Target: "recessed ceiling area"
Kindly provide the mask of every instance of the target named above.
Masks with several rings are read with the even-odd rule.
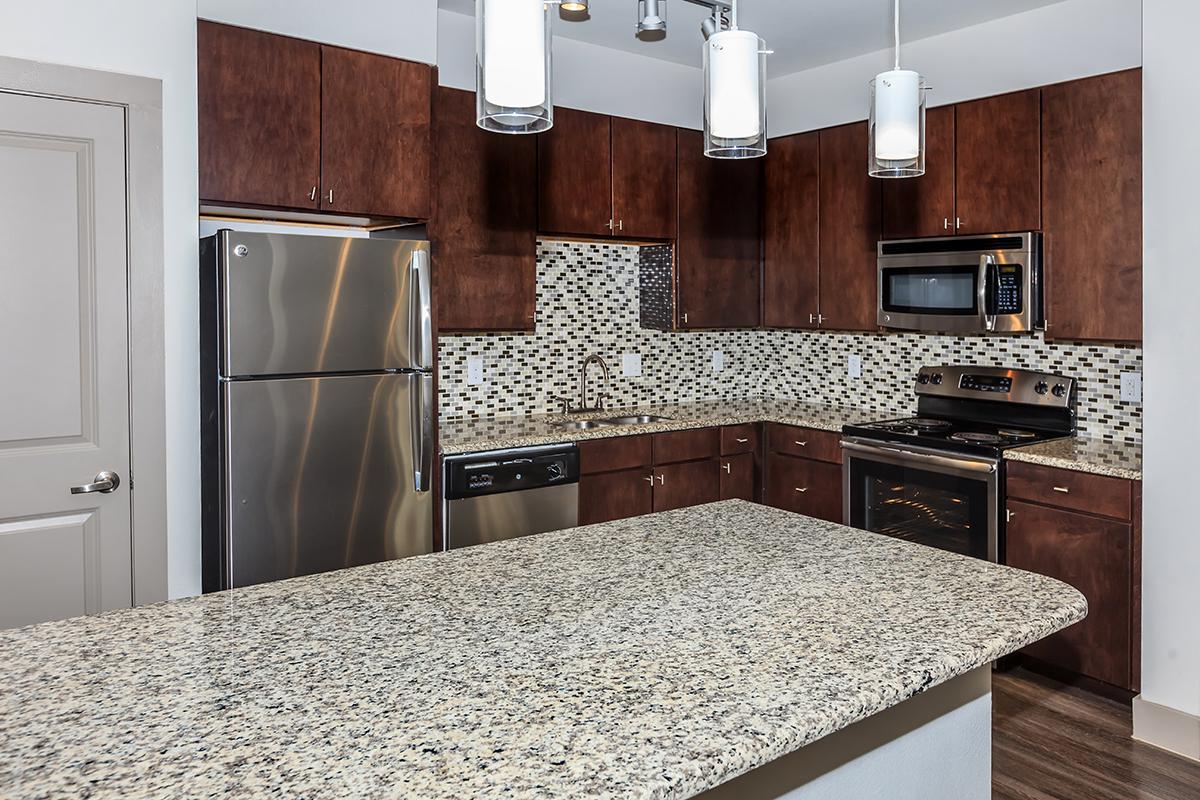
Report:
[[[890,47],[892,43],[892,0],[739,0],[739,26],[757,32],[776,53],[766,61],[769,77],[783,75]],[[684,0],[665,0],[668,28],[665,40],[644,42],[635,37],[637,0],[591,0],[587,18],[567,20],[554,13],[555,35],[699,68],[701,63],[701,38],[698,27],[708,10]],[[901,0],[902,42],[920,39],[1060,2],[1055,0]],[[441,8],[473,16],[474,0],[438,0]]]

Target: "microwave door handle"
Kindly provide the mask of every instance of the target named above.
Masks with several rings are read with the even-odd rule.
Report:
[[[998,282],[996,273],[997,263],[994,254],[982,254],[980,258],[977,293],[980,317],[984,330],[990,332],[995,330],[996,320]]]

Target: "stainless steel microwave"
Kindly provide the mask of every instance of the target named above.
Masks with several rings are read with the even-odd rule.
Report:
[[[1017,333],[1045,329],[1042,252],[1042,234],[1037,232],[884,241],[878,242],[878,325],[899,330],[959,333]]]

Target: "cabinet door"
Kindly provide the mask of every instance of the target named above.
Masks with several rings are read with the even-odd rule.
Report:
[[[340,48],[322,45],[321,137],[322,209],[354,214],[427,220],[430,214],[430,149],[432,68],[428,65]]]
[[[633,469],[615,472],[585,475],[580,478],[578,523],[584,525],[648,514],[655,510],[653,501],[654,491],[651,486],[652,473],[647,469]]]
[[[1006,530],[1006,564],[1052,577],[1077,588],[1088,599],[1088,615],[1083,621],[1025,648],[1024,652],[1048,663],[1122,687],[1130,687],[1130,635],[1131,525],[1049,507],[1011,501],[1006,504],[1010,515]]]
[[[823,317],[822,327],[829,329],[871,331],[877,330],[877,245],[880,234],[880,181],[869,176],[867,170],[868,127],[865,122],[820,130],[820,208],[819,241],[820,263],[820,312]]]
[[[988,233],[1038,230],[1041,226],[1040,167],[1040,89],[1035,89],[956,105],[956,209],[955,214],[960,223],[958,234]]]
[[[766,504],[779,508],[838,523],[843,522],[842,485],[842,471],[839,465],[773,453],[768,456],[767,473]]]
[[[440,330],[489,331],[534,329],[536,253],[536,140],[528,136],[505,136],[483,131],[475,123],[474,93],[439,86],[434,100],[434,212],[429,229],[436,267],[438,322]]]
[[[926,117],[926,173],[918,178],[887,180],[882,181],[882,223],[883,237],[891,239],[953,235],[955,231],[955,106],[945,106],[928,110]]]
[[[227,205],[254,205],[316,209],[320,180],[321,114],[321,45],[257,31],[200,21],[197,30],[198,69],[199,199]]]
[[[612,210],[612,191],[610,118],[605,115],[556,107],[553,129],[538,135],[539,203],[538,226],[541,232],[603,236],[611,234]]]
[[[720,459],[721,470],[720,475],[720,500],[741,499],[753,502],[757,500],[755,489],[755,456],[751,453],[743,453],[738,455],[726,456]]]
[[[764,167],[764,209],[763,323],[771,327],[794,328],[815,328],[819,306],[819,133],[813,132],[772,139]]]
[[[703,136],[699,131],[679,130],[678,202],[679,226],[676,251],[679,325],[683,328],[714,328],[753,327],[760,324],[760,205],[762,166],[760,159],[736,160],[707,158],[703,152]]]
[[[720,500],[720,482],[718,461],[714,459],[654,467],[655,480],[653,506],[655,512],[664,511],[714,502]]]
[[[1142,338],[1142,166],[1141,69],[1137,69],[1047,87],[1042,94],[1042,180],[1050,333],[1054,338],[1138,341]]]
[[[614,117],[611,121],[613,215],[616,221],[615,235],[623,237],[673,239],[677,234],[676,159],[676,129],[669,126],[629,119]]]

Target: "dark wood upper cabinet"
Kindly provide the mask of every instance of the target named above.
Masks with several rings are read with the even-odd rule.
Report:
[[[753,327],[760,324],[761,239],[760,235],[762,159],[742,160],[711,159],[704,155],[702,133],[692,130],[679,130],[678,135],[678,236],[676,250],[676,278],[678,285],[678,325],[683,328]]]
[[[1141,69],[1136,69],[1047,87],[1042,92],[1042,156],[1043,218],[1048,295],[1048,334],[1054,338],[1140,341],[1142,337],[1142,180]]]
[[[634,238],[673,239],[677,234],[676,156],[677,144],[676,129],[668,126],[613,116],[611,123],[613,217],[616,221],[615,235]]]
[[[427,65],[336,47],[322,46],[321,85],[321,209],[359,215],[420,219],[430,216],[430,147],[432,68]]]
[[[1040,88],[958,104],[955,109],[956,211],[959,234],[989,233],[1037,230],[1041,228],[1041,147],[1040,124],[1041,117]]]
[[[880,234],[880,180],[870,177],[867,170],[868,134],[867,123],[863,122],[826,129],[819,132],[820,152],[819,204],[820,312],[823,318],[821,327],[829,329],[871,331],[877,330],[877,244]]]
[[[820,156],[819,133],[814,132],[772,139],[765,162],[763,212],[764,217],[763,322],[766,326],[790,328],[816,328],[819,309],[819,166]]]
[[[321,48],[319,44],[200,20],[197,27],[198,73],[199,196],[202,201],[226,205],[254,205],[316,210],[321,178]]]
[[[926,173],[919,178],[889,179],[882,181],[882,229],[884,238],[893,239],[954,235],[955,229],[955,106],[945,106],[928,110],[926,116]]]
[[[554,125],[551,130],[537,135],[539,181],[538,204],[538,227],[541,232],[604,236],[611,234],[612,212],[612,158],[610,118],[605,115],[557,107],[554,112]]]
[[[433,105],[434,149],[433,214],[429,228],[436,267],[438,324],[441,330],[477,331],[532,330],[535,300],[537,155],[535,137],[499,135],[481,130],[475,123],[475,94],[440,86],[435,92]]]

